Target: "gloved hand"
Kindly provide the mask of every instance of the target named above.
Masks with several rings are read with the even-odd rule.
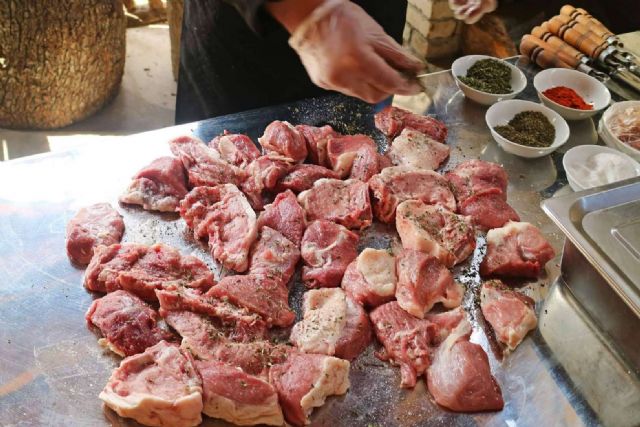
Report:
[[[312,81],[323,89],[334,90],[373,103],[378,102],[393,94],[409,95],[419,93],[422,89],[416,80],[408,76],[414,76],[425,67],[423,62],[409,54],[385,32],[382,27],[359,6],[347,0],[327,0],[313,10],[292,33],[289,44],[299,55]]]
[[[494,11],[497,7],[497,0],[449,0],[449,7],[453,10],[455,18],[463,21],[468,24],[472,24],[480,20],[484,14]]]

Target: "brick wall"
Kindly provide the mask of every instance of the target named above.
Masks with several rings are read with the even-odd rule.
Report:
[[[431,59],[444,57],[453,55],[459,51],[460,45],[462,24],[453,18],[453,14],[448,4],[448,0],[408,0],[407,18],[403,36],[404,42],[415,54],[422,58]]]

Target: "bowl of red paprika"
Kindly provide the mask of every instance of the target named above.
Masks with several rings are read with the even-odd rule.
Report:
[[[567,120],[582,120],[591,117],[608,106],[611,101],[611,95],[605,85],[598,80],[586,74],[576,70],[560,68],[550,68],[542,71],[536,75],[533,82],[539,98],[543,104],[555,111]]]

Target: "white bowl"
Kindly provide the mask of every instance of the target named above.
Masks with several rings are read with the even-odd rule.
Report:
[[[609,153],[618,156],[629,165],[629,167],[635,170],[635,176],[640,176],[640,164],[625,154],[612,148],[595,145],[580,145],[572,148],[566,152],[563,158],[563,164],[569,184],[574,191],[579,191],[616,182],[616,180],[608,180],[597,185],[595,185],[585,182],[584,178],[580,176],[580,171],[585,168],[589,158],[600,153]],[[627,179],[634,177],[630,176]]]
[[[505,151],[515,155],[527,158],[537,158],[551,153],[567,142],[570,133],[569,128],[565,120],[556,112],[543,105],[529,101],[519,100],[506,100],[498,103],[490,107],[487,111],[485,117],[486,122],[494,139]],[[523,111],[538,111],[545,115],[555,127],[555,138],[553,143],[548,147],[530,147],[512,142],[498,134],[494,129],[495,126],[505,125],[518,113]]]
[[[596,114],[608,106],[611,101],[611,94],[604,84],[592,77],[586,74],[576,70],[560,68],[550,68],[542,71],[535,76],[533,83],[539,98],[543,104],[557,112],[564,118],[568,120],[580,120],[588,118]],[[546,97],[542,92],[548,89],[560,86],[564,86],[574,90],[588,103],[592,104],[593,110],[583,110],[566,107],[559,104]]]
[[[628,155],[638,161],[640,161],[640,150],[634,148],[629,145],[624,143],[617,138],[611,131],[608,124],[613,115],[622,110],[630,106],[635,106],[640,105],[640,101],[625,101],[612,104],[604,113],[599,123],[598,129],[598,133],[607,146],[614,148]]]
[[[451,70],[456,83],[465,96],[478,103],[484,105],[491,105],[503,100],[513,99],[526,88],[527,82],[526,78],[523,72],[513,65],[500,59],[489,56],[481,55],[468,55],[458,58],[453,62]],[[493,59],[501,62],[508,66],[511,70],[511,82],[512,92],[507,94],[493,94],[485,92],[472,88],[461,81],[457,76],[466,76],[468,70],[473,64],[482,59]]]

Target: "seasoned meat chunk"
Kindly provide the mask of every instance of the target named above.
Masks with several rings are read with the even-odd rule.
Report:
[[[339,175],[335,172],[323,166],[308,164],[299,164],[294,166],[291,170],[278,184],[277,189],[282,191],[289,190],[298,193],[310,189],[317,180],[324,178],[338,179]]]
[[[88,265],[94,254],[94,250],[101,245],[108,246],[120,242],[123,235],[125,226],[121,215],[107,203],[99,203],[80,209],[76,214],[69,222],[66,229],[66,248],[69,259],[75,263],[81,265]]]
[[[389,138],[394,138],[401,133],[402,129],[409,128],[414,129],[430,137],[439,142],[444,143],[447,136],[447,128],[445,124],[438,120],[429,116],[418,115],[397,107],[388,106],[375,115],[374,119],[376,127]]]
[[[264,202],[265,192],[274,190],[281,179],[287,175],[292,166],[291,159],[271,154],[265,156],[261,156],[249,164],[246,169],[248,176],[246,180],[242,184],[241,188],[249,200],[254,209],[259,210],[263,208]]]
[[[377,169],[377,147],[373,139],[365,135],[348,135],[344,136],[330,137],[327,144],[327,153],[330,165],[335,172],[342,178],[349,176],[352,171],[356,158],[366,156],[372,158],[376,169]],[[377,170],[371,174],[372,175],[377,174]]]
[[[244,169],[247,165],[260,156],[260,151],[251,139],[247,135],[230,133],[226,129],[223,134],[216,137],[209,143],[209,147],[216,151],[221,159],[231,164]]]
[[[335,137],[340,135],[331,126],[327,125],[321,127],[317,127],[308,125],[297,125],[295,128],[302,134],[306,142],[308,154],[308,158],[315,164],[321,166],[330,166],[327,158],[326,147],[329,137]]]
[[[420,169],[435,170],[439,168],[446,160],[449,156],[450,150],[447,145],[433,139],[427,135],[413,129],[405,128],[398,137],[394,139],[389,149],[388,154],[393,164],[400,166],[407,166]]]
[[[99,330],[102,336],[100,344],[105,346],[120,356],[129,356],[139,353],[163,340],[172,341],[173,336],[160,320],[157,312],[138,297],[126,291],[118,290],[94,301],[85,316],[88,326]]]
[[[361,229],[369,226],[372,221],[372,214],[368,188],[367,184],[357,180],[351,179],[344,181],[332,179],[319,179],[311,189],[298,194],[298,200],[305,212],[306,221],[311,222],[315,220],[328,220],[352,229]]]
[[[286,157],[291,159],[295,162],[303,162],[307,156],[307,143],[303,135],[292,125],[285,121],[280,121],[276,120],[268,125],[263,134],[258,140],[266,153],[272,153]]]
[[[370,307],[374,307],[390,301],[394,299],[397,279],[396,274],[396,264],[395,257],[386,250],[379,250],[370,248],[366,248],[358,255],[357,259],[349,264],[342,279],[341,286],[350,297],[360,304]]]
[[[277,195],[273,203],[266,205],[264,211],[260,213],[258,220],[258,228],[261,229],[265,227],[269,227],[279,232],[298,246],[300,245],[305,228],[304,212],[302,208],[299,204],[295,195],[290,191],[286,191]]]
[[[255,276],[273,280],[285,288],[294,274],[296,265],[300,258],[300,251],[297,245],[292,242],[277,231],[265,226],[261,230],[260,237],[253,246],[250,259],[249,274]]]
[[[450,182],[457,200],[460,203],[477,193],[481,193],[486,190],[495,188],[502,192],[501,196],[506,200],[508,177],[501,165],[477,159],[473,159],[461,163],[452,170],[445,174],[445,178]]]
[[[203,409],[202,392],[202,382],[194,367],[193,360],[189,353],[181,349],[176,345],[161,341],[157,344],[148,348],[142,353],[125,358],[113,372],[100,397],[106,405],[123,417],[132,418],[142,424],[150,426],[166,426],[187,427],[196,426],[202,422],[201,413]]]
[[[181,161],[174,157],[160,157],[138,172],[133,178],[133,180],[125,192],[119,197],[120,203],[140,205],[147,210],[166,212],[175,212],[178,208],[180,201],[187,193],[187,180],[183,166]]]
[[[359,236],[340,225],[327,221],[314,221],[308,226],[303,237],[301,247],[301,255],[306,264],[302,271],[302,278],[306,286],[312,288],[339,286],[347,266],[357,257],[357,247]]]
[[[504,226],[508,221],[520,221],[518,213],[505,201],[504,193],[500,190],[496,188],[490,188],[476,193],[459,204],[459,210],[462,215],[471,216],[476,227],[484,231]]]

